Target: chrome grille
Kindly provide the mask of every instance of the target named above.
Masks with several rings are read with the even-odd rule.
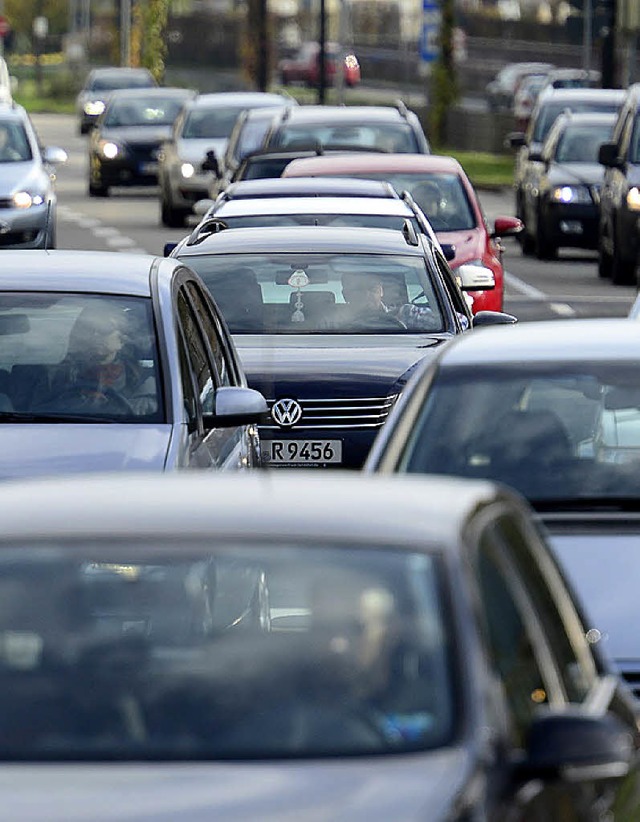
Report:
[[[372,429],[381,427],[389,414],[398,396],[395,394],[380,398],[303,399],[297,398],[302,410],[302,415],[300,421],[292,427],[281,426],[271,423],[260,427],[264,429],[283,431],[297,431],[306,429],[325,430],[358,429]],[[268,405],[270,410],[276,400],[269,400]]]

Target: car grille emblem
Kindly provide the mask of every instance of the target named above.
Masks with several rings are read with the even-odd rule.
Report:
[[[291,427],[297,424],[300,420],[302,416],[302,407],[296,400],[287,398],[288,399],[281,399],[275,402],[271,410],[271,414],[274,421],[281,427]]]

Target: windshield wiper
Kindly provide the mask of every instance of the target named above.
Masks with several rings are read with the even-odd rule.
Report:
[[[97,423],[110,423],[123,422],[123,420],[116,420],[111,417],[103,417],[72,414],[27,413],[8,411],[0,411],[0,424],[5,423],[24,423],[35,424],[58,423],[62,424],[67,423],[84,423],[88,424]]]

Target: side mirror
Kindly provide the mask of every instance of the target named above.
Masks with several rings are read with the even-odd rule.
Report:
[[[543,162],[544,160],[543,156],[541,151],[536,151],[534,150],[529,152],[528,156],[528,160],[534,162]]]
[[[205,216],[208,212],[214,205],[214,200],[206,198],[196,201],[193,207],[193,212],[197,215],[201,217]]]
[[[623,160],[619,157],[617,144],[612,142],[606,142],[600,145],[598,153],[598,162],[606,167],[617,168],[624,166]]]
[[[454,244],[441,244],[441,248],[446,261],[451,262],[455,257],[456,250]]]
[[[168,242],[164,244],[163,251],[163,257],[169,257],[175,248],[177,247],[178,243],[174,242]]]
[[[488,267],[472,264],[462,264],[453,271],[456,277],[460,287],[464,291],[478,291],[491,290],[495,288],[495,277],[493,272]]]
[[[206,152],[206,157],[203,162],[201,167],[203,171],[211,171],[217,178],[221,178],[221,172],[218,160],[214,150],[210,150]]]
[[[517,769],[517,774],[525,780],[560,777],[570,781],[590,781],[623,777],[629,772],[633,751],[633,742],[629,731],[612,713],[601,716],[589,714],[579,711],[569,711],[560,713],[549,712],[541,714],[532,721],[525,750],[525,758]]]
[[[205,414],[203,420],[205,428],[228,427],[261,423],[268,419],[269,412],[266,400],[260,392],[247,387],[227,386],[216,389],[215,398],[214,412],[210,414]]]
[[[489,326],[505,324],[514,324],[518,322],[517,318],[513,315],[503,312],[486,310],[477,312],[473,317],[473,329],[485,326]]]
[[[494,229],[491,234],[491,238],[510,236],[518,234],[523,230],[524,226],[521,220],[515,217],[496,217],[494,224]]]
[[[524,132],[514,132],[507,135],[506,142],[508,146],[514,149],[520,148],[526,144],[526,140]]]
[[[68,156],[66,152],[61,148],[54,146],[45,147],[42,154],[44,162],[52,165],[63,164],[67,162]]]

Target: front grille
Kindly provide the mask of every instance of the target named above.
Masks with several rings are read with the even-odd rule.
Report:
[[[394,395],[378,398],[302,399],[297,399],[303,411],[300,421],[292,427],[282,426],[272,423],[260,427],[266,429],[284,431],[297,431],[306,429],[325,430],[360,429],[373,429],[381,427],[388,416],[396,400],[398,395]],[[274,404],[274,400],[268,400],[269,411]]]
[[[14,203],[13,198],[0,198],[0,209],[5,209],[16,208]]]
[[[138,162],[143,162],[156,161],[159,148],[159,144],[156,142],[146,144],[142,143],[128,145],[133,158]]]
[[[11,231],[0,235],[0,248],[5,247],[30,243],[34,242],[38,234],[38,230],[29,230],[25,231],[15,232]]]

